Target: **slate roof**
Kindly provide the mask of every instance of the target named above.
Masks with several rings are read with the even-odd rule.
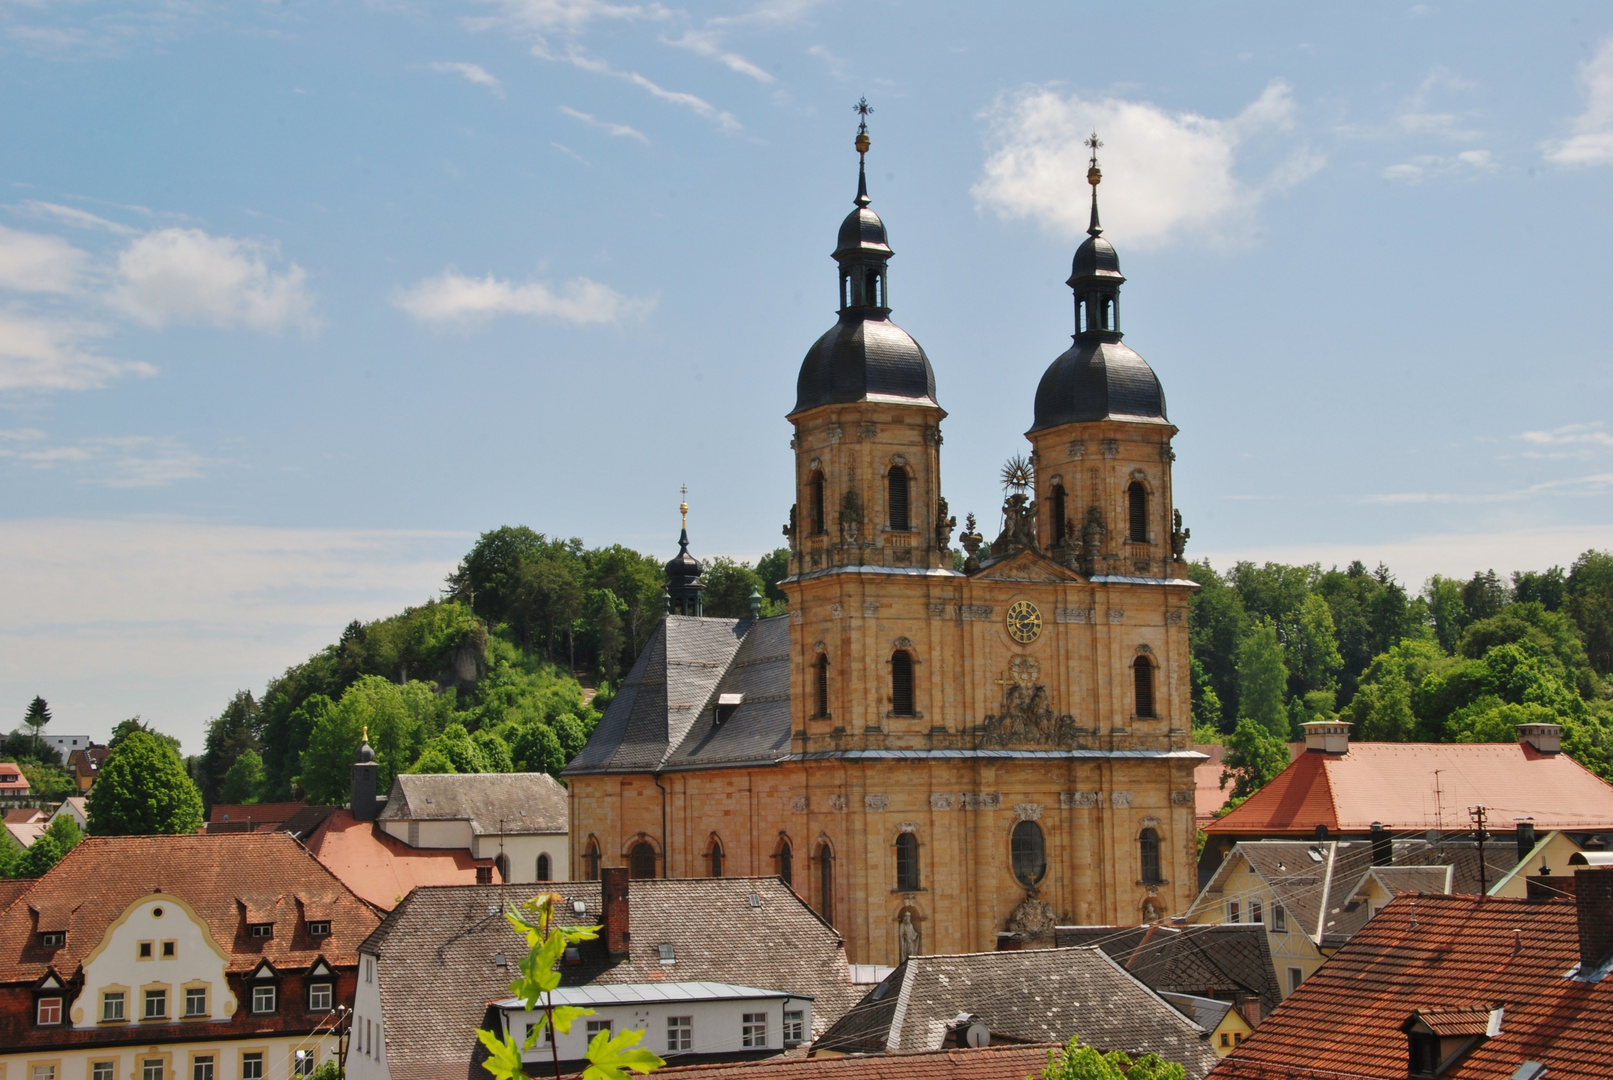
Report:
[[[509,835],[566,833],[569,829],[567,792],[554,778],[544,773],[484,773],[476,774],[429,774],[396,776],[379,820],[468,820],[475,835]]]
[[[1059,1047],[1046,1044],[963,1048],[913,1053],[804,1058],[787,1058],[745,1063],[724,1063],[659,1069],[652,1076],[674,1077],[680,1080],[1019,1080],[1036,1075],[1047,1065],[1049,1051]]]
[[[1506,1080],[1526,1060],[1547,1065],[1551,1080],[1606,1080],[1613,1060],[1613,977],[1592,982],[1570,977],[1580,961],[1576,902],[1452,896],[1397,898],[1303,984],[1212,1073],[1214,1080],[1402,1080],[1408,1073],[1408,1042],[1402,1028],[1417,1010],[1486,1010],[1498,1003],[1505,1006],[1500,1035],[1482,1041],[1440,1074],[1442,1080]]]
[[[671,616],[663,620],[629,672],[588,743],[565,770],[566,775],[608,772],[674,770],[749,764],[773,764],[789,750],[788,620],[784,615],[758,621]],[[714,704],[718,693],[743,692],[746,701],[721,726],[714,725]]]
[[[1491,808],[1492,830],[1515,817],[1532,816],[1537,830],[1598,831],[1613,829],[1613,787],[1564,754],[1542,754],[1527,744],[1419,744],[1351,742],[1347,754],[1303,753],[1290,766],[1235,810],[1203,827],[1209,835],[1261,837],[1312,836],[1320,823],[1334,835],[1365,835],[1376,821],[1392,832],[1417,832],[1466,824],[1466,807],[1481,804]]]
[[[1067,926],[1054,928],[1057,946],[1097,946],[1140,981],[1159,994],[1171,993],[1230,999],[1235,995],[1246,995],[1261,1001],[1261,1015],[1267,1015],[1281,1002],[1281,992],[1264,926],[1249,924],[1230,925],[1117,927],[1101,926]]]
[[[859,995],[849,981],[844,948],[839,936],[777,878],[634,879],[629,886],[631,953],[610,958],[599,941],[583,943],[581,965],[560,967],[564,985],[714,981],[796,992],[813,997],[813,1031],[821,1031],[850,1008]],[[486,1075],[469,1064],[489,1002],[504,999],[526,945],[501,915],[501,905],[525,902],[541,889],[562,895],[561,916],[566,925],[595,925],[602,921],[599,881],[536,885],[419,887],[391,912],[361,948],[378,957],[379,987],[385,1015],[387,1056],[393,1080],[429,1080],[436,1077]],[[676,963],[664,966],[658,959],[660,944],[673,945]],[[587,913],[575,916],[571,904],[583,900]],[[502,951],[508,966],[499,968],[493,958]],[[751,907],[750,895],[760,896],[760,907]]]
[[[1217,1059],[1206,1040],[1207,1032],[1138,981],[1096,946],[911,957],[814,1043],[814,1051],[910,1051],[939,1049],[961,1014],[972,1014],[996,1036],[1024,1042],[1063,1042],[1076,1035],[1103,1051],[1122,1050],[1134,1055],[1152,1052],[1183,1065],[1189,1078],[1204,1078]]]
[[[424,885],[474,884],[478,867],[494,867],[493,859],[475,860],[465,848],[433,849],[415,848],[385,833],[377,824],[356,821],[349,810],[332,808],[332,812],[322,816],[302,842],[319,861],[364,900],[385,912],[394,908],[411,890]]]
[[[1095,335],[1081,334],[1073,346],[1055,360],[1045,371],[1035,395],[1033,432],[1065,424],[1113,419],[1168,424],[1164,391],[1155,373],[1141,356],[1119,340],[1095,340]]]

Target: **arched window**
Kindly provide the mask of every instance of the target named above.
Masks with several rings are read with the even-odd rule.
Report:
[[[1134,543],[1148,543],[1148,494],[1144,485],[1139,481],[1135,481],[1128,487],[1129,517],[1129,540]]]
[[[1011,863],[1014,875],[1023,886],[1030,888],[1039,883],[1045,875],[1047,867],[1044,835],[1039,825],[1033,821],[1026,820],[1015,824],[1011,834]]]
[[[826,654],[819,654],[815,666],[815,697],[816,709],[815,716],[820,717],[830,716],[828,674],[829,664]]]
[[[1052,544],[1056,545],[1062,542],[1066,536],[1066,493],[1062,484],[1054,483],[1051,489],[1051,514],[1052,518],[1050,534]]]
[[[879,275],[877,270],[870,269],[865,272],[865,291],[864,302],[870,306],[879,306],[878,288],[879,284]]]
[[[508,883],[511,881],[510,869],[510,862],[506,855],[500,853],[494,860],[499,876],[501,882]]]
[[[915,714],[913,664],[911,655],[904,650],[896,650],[891,658],[892,713],[899,716],[911,716]]]
[[[656,875],[657,854],[653,845],[645,840],[641,840],[632,847],[629,854],[629,869],[630,879],[653,879]]]
[[[551,861],[550,857],[546,852],[538,856],[536,862],[536,871],[535,880],[541,882],[546,882],[551,880]]]
[[[1139,847],[1142,881],[1146,884],[1159,884],[1163,883],[1160,871],[1160,853],[1158,832],[1150,826],[1142,830],[1139,836]]]
[[[793,850],[788,840],[781,836],[777,850],[774,854],[778,875],[786,884],[793,886]]]
[[[1154,668],[1147,656],[1138,656],[1133,663],[1136,716],[1151,718],[1156,716],[1154,694]]]
[[[915,891],[920,888],[919,861],[919,846],[915,835],[905,831],[897,837],[895,846],[896,862],[896,890],[901,891]]]
[[[825,484],[824,475],[821,470],[815,470],[809,480],[810,508],[810,534],[821,535],[827,533],[827,521],[825,511]]]
[[[724,860],[724,851],[719,839],[713,834],[707,854],[707,858],[710,877],[719,878],[723,876]]]
[[[817,859],[819,866],[819,912],[826,922],[833,924],[834,898],[834,872],[833,868],[834,858],[830,846],[825,842],[819,846]]]
[[[905,532],[910,530],[909,499],[909,477],[904,467],[895,464],[888,472],[889,512],[890,530]]]
[[[583,861],[585,880],[598,880],[600,876],[601,853],[598,843],[594,837],[590,836],[585,847],[583,855]]]

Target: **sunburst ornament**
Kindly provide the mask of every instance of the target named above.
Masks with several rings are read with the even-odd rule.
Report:
[[[1016,455],[1009,459],[1002,469],[1001,474],[1005,489],[1020,493],[1028,492],[1034,485],[1034,469],[1030,462],[1024,457]]]

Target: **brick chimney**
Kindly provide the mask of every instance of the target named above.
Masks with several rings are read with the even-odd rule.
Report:
[[[1523,723],[1516,726],[1517,734],[1519,742],[1533,747],[1538,753],[1551,755],[1559,753],[1561,749],[1561,725],[1549,723]]]
[[[630,951],[629,877],[627,867],[601,869],[603,909],[603,935],[609,955],[624,955]]]
[[[1374,821],[1371,825],[1370,836],[1372,847],[1372,864],[1376,866],[1387,866],[1393,864],[1393,839],[1381,822]]]
[[[1528,857],[1538,842],[1535,827],[1532,821],[1517,821],[1516,844],[1518,858],[1520,862]]]
[[[1588,976],[1613,957],[1613,867],[1594,867],[1577,870],[1574,874],[1580,954],[1580,977]]]
[[[1305,734],[1305,748],[1307,752],[1320,752],[1332,754],[1346,754],[1349,748],[1349,724],[1345,722],[1325,721],[1313,721],[1301,725]]]

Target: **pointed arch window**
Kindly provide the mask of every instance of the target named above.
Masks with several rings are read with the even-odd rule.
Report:
[[[901,891],[915,891],[920,888],[919,859],[919,846],[915,834],[908,832],[903,832],[897,837],[895,846],[896,866],[896,890]]]
[[[810,535],[824,535],[827,531],[827,522],[825,510],[825,479],[822,470],[814,470],[809,481]]]
[[[599,846],[596,838],[590,836],[585,847],[583,855],[583,864],[585,880],[598,880],[600,876],[601,855]]]
[[[719,878],[723,876],[725,858],[723,847],[719,839],[713,834],[706,856],[709,876],[715,878]]]
[[[1052,545],[1056,545],[1062,542],[1067,536],[1066,527],[1066,493],[1062,483],[1054,483],[1051,488],[1051,528],[1050,533]]]
[[[1157,831],[1153,827],[1143,829],[1139,835],[1139,850],[1142,882],[1149,885],[1162,884],[1163,880],[1160,870],[1160,843]]]
[[[657,854],[653,845],[646,840],[641,840],[632,847],[629,856],[629,876],[633,879],[653,879],[656,875]]]
[[[1128,488],[1129,538],[1132,543],[1148,543],[1148,492],[1142,481],[1133,481]]]
[[[545,882],[552,880],[551,860],[547,853],[542,853],[537,857],[536,864],[536,881]]]
[[[776,851],[774,855],[778,876],[788,885],[793,885],[793,850],[788,838],[781,837]]]
[[[825,921],[832,925],[834,921],[834,858],[831,847],[826,843],[819,845],[817,857],[818,871],[819,912]]]
[[[1156,718],[1154,686],[1154,667],[1147,656],[1138,656],[1133,664],[1134,678],[1134,689],[1136,716],[1146,718]]]
[[[814,668],[816,717],[826,717],[830,716],[829,705],[829,662],[826,654],[820,654],[817,658]]]
[[[511,882],[510,867],[510,862],[508,858],[505,854],[501,853],[495,857],[494,863],[499,875],[500,882],[507,884]]]
[[[909,497],[909,479],[906,469],[899,465],[893,465],[888,472],[888,497],[890,530],[905,532],[910,530]]]
[[[915,716],[915,705],[913,663],[911,655],[906,650],[897,650],[892,655],[890,663],[891,667],[891,690],[892,714],[899,716]]]

